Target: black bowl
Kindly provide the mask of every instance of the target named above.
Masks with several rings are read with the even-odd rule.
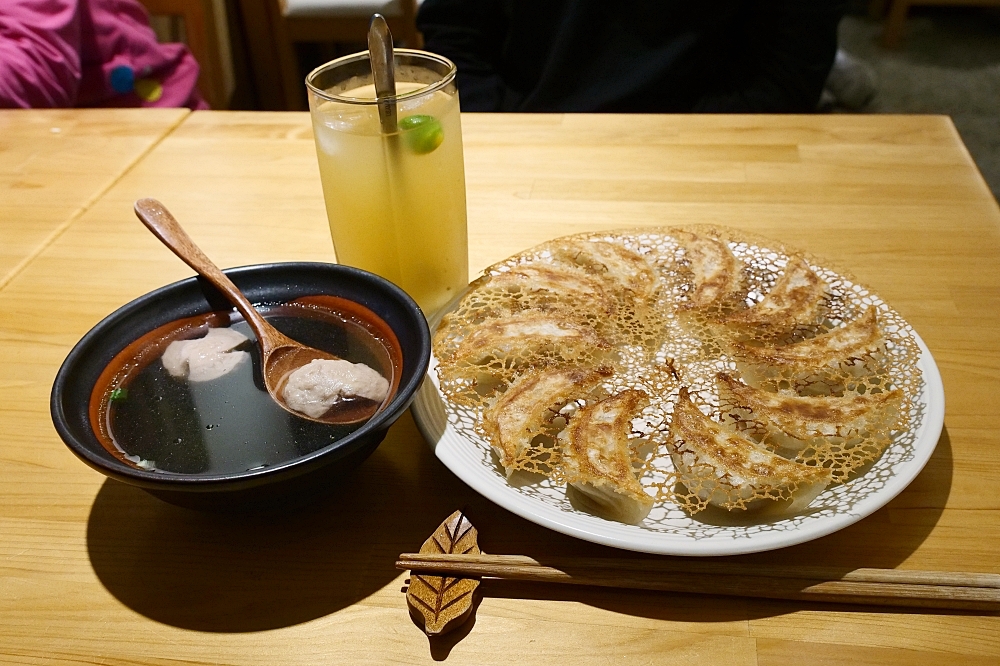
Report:
[[[340,265],[316,263],[278,263],[235,268],[224,271],[253,303],[277,303],[314,295],[336,296],[363,305],[383,320],[398,338],[403,365],[397,391],[389,403],[358,430],[312,453],[263,469],[211,476],[145,470],[118,458],[102,445],[92,427],[89,405],[96,381],[114,357],[132,342],[156,328],[173,321],[213,311],[231,311],[231,304],[203,278],[193,277],[150,292],[115,311],[89,331],[67,356],[54,381],[50,405],[54,426],[68,447],[89,466],[113,479],[139,487],[167,502],[200,510],[272,510],[303,504],[337,485],[337,481],[368,457],[384,438],[387,430],[409,405],[426,372],[431,352],[430,334],[423,314],[413,299],[395,285],[371,273]]]

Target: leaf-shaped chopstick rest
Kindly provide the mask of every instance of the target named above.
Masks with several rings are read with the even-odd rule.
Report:
[[[412,573],[406,596],[411,615],[422,625],[429,636],[441,635],[461,625],[472,616],[473,609],[473,594],[480,581],[474,578],[444,577],[421,573]],[[418,550],[422,554],[481,554],[477,541],[478,533],[461,511],[456,511],[443,522]]]

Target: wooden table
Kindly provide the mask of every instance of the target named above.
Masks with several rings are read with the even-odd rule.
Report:
[[[170,506],[91,471],[69,453],[49,424],[48,392],[57,367],[72,345],[98,320],[134,296],[191,273],[135,221],[130,203],[143,195],[161,198],[219,264],[333,259],[307,114],[198,112],[153,131],[154,115],[114,116],[97,135],[109,141],[170,131],[111,164],[101,152],[81,150],[68,174],[50,177],[56,193],[8,197],[17,158],[32,145],[38,164],[54,164],[61,146],[41,140],[52,118],[40,112],[0,112],[0,144],[21,147],[0,154],[4,240],[28,238],[0,291],[0,658],[4,663],[199,664],[427,663],[446,658],[453,664],[562,663],[800,664],[804,663],[995,664],[1000,657],[1000,615],[882,611],[869,608],[489,582],[472,629],[431,644],[408,618],[393,557],[416,548],[446,515],[465,505],[488,553],[615,555],[619,552],[555,534],[512,515],[477,496],[435,459],[406,415],[371,458],[329,500],[281,520],[202,515]],[[912,322],[937,358],[947,394],[946,426],[932,460],[912,485],[888,506],[845,531],[796,547],[735,560],[1000,572],[1000,270],[1000,212],[949,120],[943,117],[835,116],[794,117],[467,115],[464,119],[472,270],[548,238],[579,231],[646,225],[709,222],[754,230],[830,259],[873,288]],[[52,223],[36,234],[34,213],[43,209]],[[62,117],[81,125],[94,112],[69,112]]]
[[[143,110],[135,109],[113,110],[51,110],[28,113],[0,113],[0,227],[3,233],[0,245],[0,286],[4,285],[19,268],[58,235],[104,193],[129,168],[187,115],[186,110],[170,109]]]

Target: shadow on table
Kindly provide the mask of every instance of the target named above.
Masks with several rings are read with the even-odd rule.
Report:
[[[247,632],[290,626],[330,614],[370,596],[403,574],[393,566],[398,553],[418,547],[454,507],[457,497],[472,494],[460,481],[441,468],[407,416],[394,427],[385,441],[342,486],[314,505],[284,515],[248,516],[201,513],[169,505],[136,488],[110,480],[104,483],[91,508],[87,538],[90,560],[96,574],[111,594],[134,611],[168,625],[211,632]],[[400,616],[406,619],[406,607],[401,595]]]
[[[454,509],[462,508],[479,531],[483,552],[528,555],[544,561],[545,556],[643,557],[559,534],[515,516],[475,493],[442,466],[420,437],[408,415],[392,429],[388,438],[345,484],[320,503],[286,516],[234,516],[203,514],[168,505],[135,488],[108,480],[95,498],[88,526],[88,547],[92,566],[105,587],[126,606],[161,623],[203,631],[246,632],[289,626],[325,616],[368,597],[402,576],[393,566],[398,553],[414,551]],[[952,474],[951,442],[945,429],[930,462],[910,487],[885,508],[845,530],[812,542],[774,552],[729,558],[741,562],[768,561],[844,568],[897,566],[918,548],[936,524],[950,491]],[[492,598],[568,600],[638,617],[691,622],[726,622],[780,614],[808,606],[798,602],[765,602],[743,599],[569,586],[488,581],[481,587],[487,609]],[[435,659],[447,658],[454,640],[429,645]],[[403,594],[399,594],[400,618],[409,624]]]
[[[953,461],[949,433],[944,427],[934,452],[922,471],[901,494],[877,512],[853,525],[825,537],[770,553],[761,553],[731,559],[748,563],[757,562],[780,562],[836,568],[842,568],[846,571],[862,567],[893,568],[905,561],[925,540],[939,520],[950,493],[953,473]]]
[[[949,496],[952,482],[953,463],[949,434],[944,428],[934,453],[921,473],[904,492],[876,513],[841,531],[807,543],[774,551],[749,555],[720,558],[714,561],[748,564],[758,563],[818,566],[846,572],[863,567],[892,568],[903,562],[923,543],[938,521]],[[574,601],[624,614],[670,621],[699,622],[723,622],[773,616],[810,608],[824,608],[824,604],[804,602],[693,595],[631,590],[625,595],[613,590],[565,585],[490,580],[482,586],[484,598],[523,598]],[[572,544],[554,548],[546,546],[510,551],[530,555],[543,562],[547,555],[562,556],[570,553],[584,557],[646,556],[608,549],[598,552],[593,545],[571,540]],[[840,605],[839,610],[861,609],[871,613],[872,607]],[[489,548],[483,536],[482,547],[489,552],[502,552]],[[480,527],[480,534],[489,534],[488,530]],[[475,516],[470,514],[473,523],[479,526]]]

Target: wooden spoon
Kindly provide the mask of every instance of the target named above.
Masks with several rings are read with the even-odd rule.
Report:
[[[138,217],[153,234],[187,264],[219,290],[243,316],[255,335],[261,353],[264,383],[270,396],[285,410],[301,418],[328,424],[353,424],[369,419],[380,408],[380,403],[364,399],[349,399],[337,403],[321,417],[314,418],[292,409],[285,403],[281,391],[290,373],[316,359],[339,359],[335,355],[303,345],[287,337],[269,324],[234,284],[202,251],[190,238],[170,212],[157,199],[145,198],[135,202],[134,209]]]

